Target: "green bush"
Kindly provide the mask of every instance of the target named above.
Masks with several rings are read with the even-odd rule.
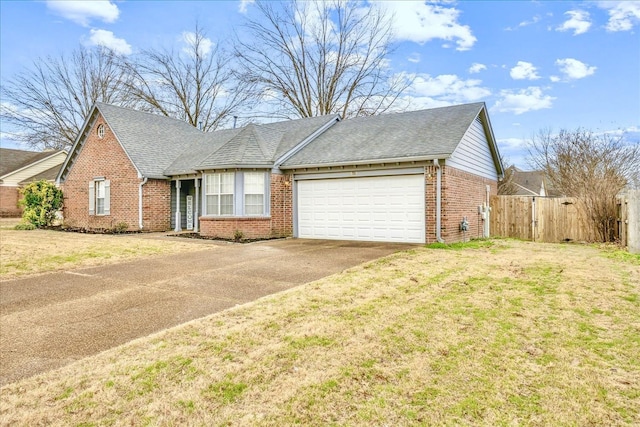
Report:
[[[54,184],[44,180],[30,183],[20,190],[22,197],[20,204],[24,209],[23,216],[23,220],[39,228],[52,225],[56,217],[56,213],[61,209],[63,202],[63,195],[61,190],[57,188]]]
[[[36,226],[31,223],[27,222],[21,222],[14,227],[15,230],[25,231],[26,230],[32,230],[36,229]]]

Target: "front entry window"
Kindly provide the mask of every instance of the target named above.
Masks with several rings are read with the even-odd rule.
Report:
[[[234,214],[234,173],[220,173],[208,174],[206,177],[206,211],[208,215],[215,215],[222,216]]]
[[[262,172],[244,172],[244,214],[249,216],[254,215],[264,215],[265,174]]]

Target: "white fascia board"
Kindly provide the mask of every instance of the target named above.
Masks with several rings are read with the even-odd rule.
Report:
[[[497,167],[498,177],[499,180],[504,179],[505,174],[505,170],[500,157],[496,139],[493,130],[488,113],[486,108],[486,104],[483,102],[483,106],[478,114],[480,117],[485,129],[485,132],[489,138],[490,145],[490,149],[494,157],[494,161]]]
[[[68,153],[66,158],[55,180],[56,185],[60,185],[62,181],[62,177],[70,162],[84,135],[87,127],[95,118],[94,115],[98,105],[94,104],[90,112],[87,116],[75,141],[72,147]]]
[[[339,116],[335,115],[334,117],[322,126],[315,131],[305,139],[288,151],[278,158],[274,163],[273,168],[274,172],[277,172],[277,169],[280,169],[281,164],[285,162],[289,158],[296,154],[328,129],[341,120]]]

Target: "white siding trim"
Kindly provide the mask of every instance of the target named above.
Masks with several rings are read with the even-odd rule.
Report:
[[[498,175],[487,137],[479,117],[477,117],[472,123],[450,158],[446,159],[445,165],[454,167],[463,171],[494,180],[498,180]]]

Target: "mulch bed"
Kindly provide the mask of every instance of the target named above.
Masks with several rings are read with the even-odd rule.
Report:
[[[245,238],[239,239],[226,238],[210,236],[204,236],[197,233],[181,233],[177,234],[168,234],[168,236],[173,237],[178,237],[195,239],[223,241],[233,243],[250,243],[260,241],[281,239],[281,237],[256,238],[250,239]]]

